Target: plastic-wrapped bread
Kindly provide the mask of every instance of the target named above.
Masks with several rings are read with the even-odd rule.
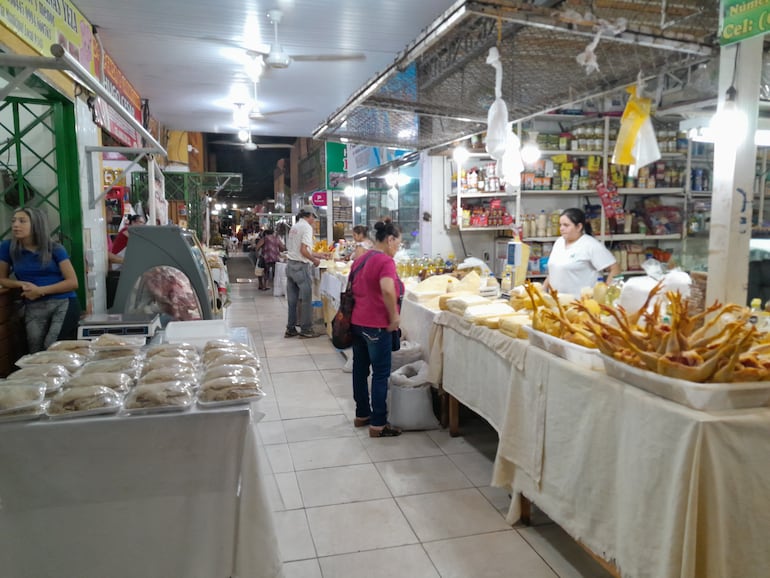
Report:
[[[49,351],[70,351],[87,357],[91,355],[92,351],[91,346],[91,342],[87,340],[61,340],[53,343],[46,349]]]
[[[244,351],[224,350],[212,350],[204,354],[203,363],[207,369],[214,366],[223,365],[247,365],[255,367],[257,369],[261,369],[261,364],[258,357],[253,353]]]
[[[146,344],[146,338],[142,336],[124,336],[105,333],[92,340],[92,348],[128,347],[140,347]]]
[[[81,368],[79,374],[100,373],[125,373],[131,375],[135,375],[141,365],[141,361],[138,357],[130,356],[94,361],[90,361]]]
[[[253,385],[259,388],[259,378],[246,376],[229,376],[227,377],[220,377],[204,380],[201,385],[201,390],[208,389],[225,389],[234,386],[240,386]]]
[[[119,346],[117,347],[94,348],[91,356],[90,361],[95,361],[108,360],[116,358],[131,357],[142,358],[142,352],[140,347],[129,347]]]
[[[135,381],[130,375],[123,373],[100,373],[81,374],[70,378],[64,385],[65,388],[88,386],[94,385],[101,386],[120,392],[124,392],[128,391]]]
[[[138,385],[128,393],[124,401],[125,410],[157,408],[169,408],[182,409],[190,406],[194,400],[193,394],[189,384],[179,381],[163,382],[150,384]]]
[[[251,348],[246,344],[227,339],[215,339],[207,341],[204,347],[204,354],[212,350],[230,350],[237,349],[251,352]]]
[[[62,365],[69,371],[73,373],[79,369],[86,361],[86,357],[82,355],[67,351],[47,351],[49,350],[26,355],[15,362],[17,366],[23,368],[31,365],[46,364],[57,364]]]
[[[11,376],[4,380],[0,380],[0,386],[14,386],[45,385],[45,394],[53,394],[61,389],[67,378],[63,377],[41,376],[19,377],[12,378]]]
[[[248,377],[254,379],[258,378],[259,374],[259,370],[253,366],[245,365],[220,365],[209,368],[205,372],[201,382],[205,382],[220,377],[234,377],[239,376]]]
[[[241,376],[215,378],[205,381],[201,386],[198,396],[199,402],[206,403],[223,402],[244,399],[261,397],[263,394],[257,378]]]
[[[527,339],[528,337],[526,331],[524,330],[524,326],[531,326],[531,319],[528,315],[522,314],[501,318],[500,323],[499,330],[506,335],[515,338]]]
[[[197,350],[194,345],[185,342],[171,343],[157,344],[147,348],[145,357],[148,359],[156,355],[166,355],[177,356],[181,355],[186,356],[186,352],[192,352],[197,354]]]
[[[198,373],[189,368],[179,367],[166,367],[154,369],[141,376],[138,381],[138,385],[179,381],[184,381],[192,385],[198,384]]]
[[[45,389],[42,384],[37,386],[31,385],[0,385],[0,414],[4,414],[19,411],[23,409],[38,407],[44,401]]]
[[[71,375],[70,371],[64,366],[60,364],[38,364],[24,367],[12,373],[7,377],[10,379],[37,377],[60,377],[69,378]]]
[[[74,413],[87,412],[95,412],[99,410],[110,411],[116,411],[121,407],[122,396],[109,388],[98,386],[84,386],[64,389],[55,395],[51,400],[47,410],[48,415],[55,416]]]
[[[199,365],[195,362],[185,357],[165,357],[161,355],[157,355],[144,362],[141,372],[144,375],[154,370],[168,368],[178,370],[181,372],[190,373],[194,373]]]
[[[514,310],[506,302],[490,302],[485,304],[473,305],[468,306],[464,311],[463,318],[479,325],[482,319],[490,317],[498,317],[502,315],[514,314]]]

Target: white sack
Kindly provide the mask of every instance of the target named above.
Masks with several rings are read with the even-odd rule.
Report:
[[[390,383],[389,422],[405,430],[416,430],[439,429],[439,423],[433,412],[431,385],[427,382],[428,372],[428,364],[423,361],[418,361],[402,367],[391,374]]]
[[[393,371],[401,368],[406,365],[414,363],[422,359],[422,349],[419,343],[402,340],[401,342],[399,351],[392,352],[391,369]]]

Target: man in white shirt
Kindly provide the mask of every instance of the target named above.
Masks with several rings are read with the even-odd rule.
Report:
[[[312,338],[322,335],[313,331],[312,324],[312,289],[313,267],[319,266],[320,260],[326,256],[320,253],[315,253],[311,250],[314,244],[313,231],[313,225],[317,218],[316,209],[310,205],[304,205],[299,212],[299,218],[289,231],[286,244],[288,259],[286,272],[287,280],[288,322],[284,337],[288,338],[298,336],[302,338]],[[298,313],[300,330],[296,330]]]

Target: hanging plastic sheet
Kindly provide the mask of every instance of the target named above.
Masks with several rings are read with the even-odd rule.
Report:
[[[630,171],[634,174],[636,170],[661,158],[654,129],[650,117],[651,99],[638,96],[640,91],[638,86],[634,86],[627,89],[630,95],[623,114],[616,144],[612,159],[613,164],[629,165],[634,168]]]
[[[517,135],[510,128],[508,118],[508,109],[502,97],[502,65],[497,47],[491,47],[489,52],[486,63],[494,67],[496,72],[495,83],[495,94],[496,98],[488,112],[488,123],[486,139],[486,150],[498,163],[499,168],[498,175],[503,177],[507,185],[517,186],[521,185],[521,173],[524,169],[520,151],[520,141]]]

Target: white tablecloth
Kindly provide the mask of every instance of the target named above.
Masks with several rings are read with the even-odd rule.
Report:
[[[4,578],[168,578],[172,577],[197,578],[274,578],[282,575],[271,514],[258,469],[256,423],[262,414],[251,415],[247,405],[217,410],[130,417],[96,417],[69,420],[0,424],[0,572]]]
[[[428,308],[418,303],[405,299],[402,303],[400,317],[401,321],[400,324],[404,338],[409,341],[418,344],[422,350],[422,358],[427,361],[429,359],[430,347],[430,336],[434,320],[440,312]]]

